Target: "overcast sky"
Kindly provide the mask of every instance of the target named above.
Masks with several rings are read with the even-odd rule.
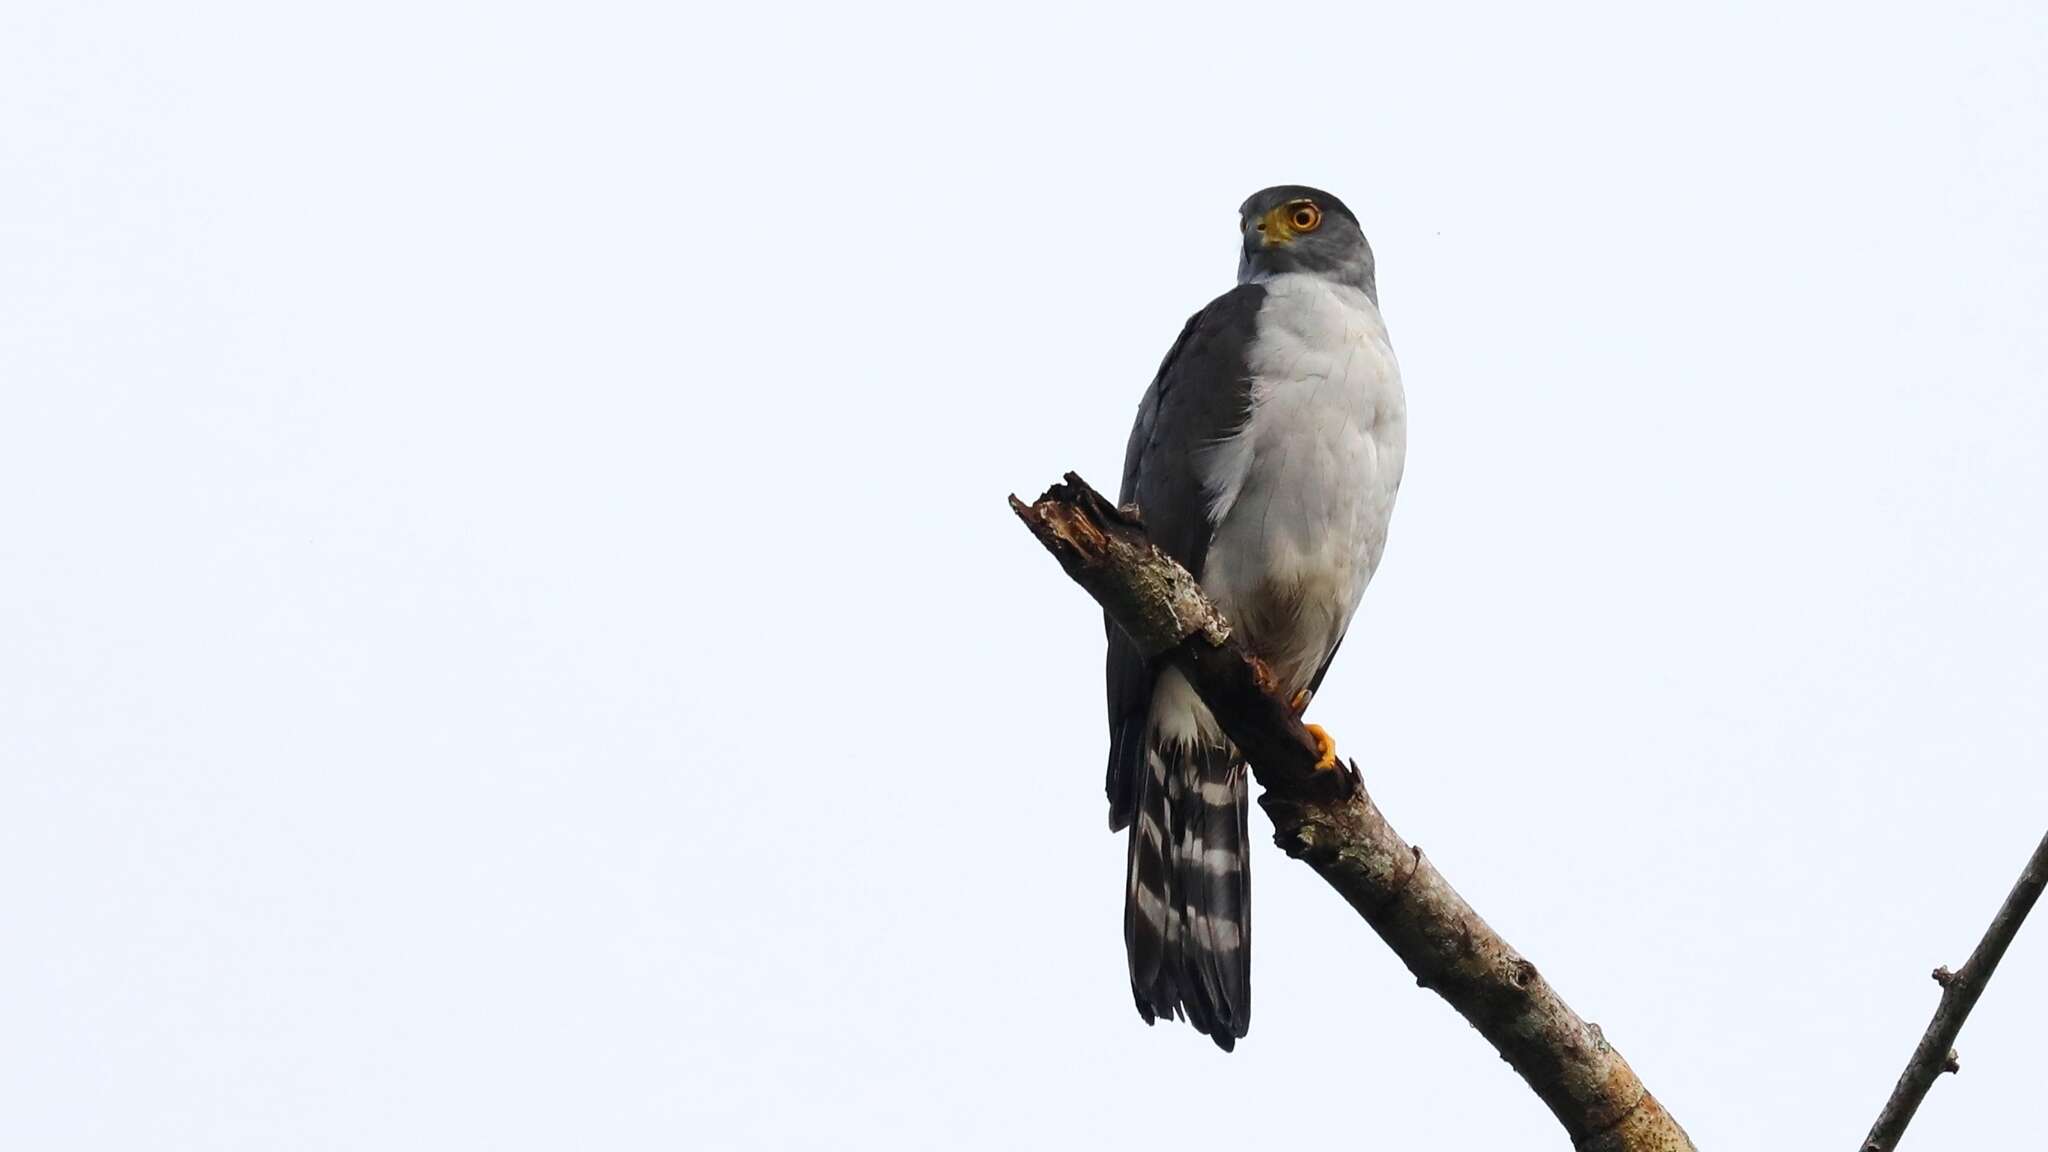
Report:
[[[10,4],[0,18],[0,1122],[7,1149],[1258,1148],[1288,1132],[1346,1148],[1565,1148],[1561,1130],[1505,1064],[1255,821],[1255,1016],[1237,1054],[1132,1012],[1120,937],[1124,842],[1104,830],[1099,616],[1004,509],[1071,468],[1112,487],[1136,400],[1185,316],[1232,283],[1238,202],[1265,184],[1313,182],[1346,198],[1370,235],[1411,405],[1409,467],[1385,562],[1316,707],[1398,827],[1612,1040],[1705,1149],[1854,1147],[1935,1005],[1930,968],[1963,960],[2047,824],[2048,11],[2039,4],[1647,6],[1257,5],[1172,9],[450,4]],[[2022,932],[1907,1140],[1921,1149],[2007,1146],[2038,1127],[2048,996],[2048,922]]]

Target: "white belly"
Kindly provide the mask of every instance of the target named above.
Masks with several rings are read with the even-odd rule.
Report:
[[[1203,583],[1256,652],[1274,668],[1289,693],[1305,688],[1341,639],[1381,558],[1405,459],[1405,401],[1395,358],[1377,307],[1364,293],[1307,275],[1291,274],[1268,280],[1251,359],[1251,415],[1238,435],[1206,450],[1200,466],[1216,530],[1204,566]]]

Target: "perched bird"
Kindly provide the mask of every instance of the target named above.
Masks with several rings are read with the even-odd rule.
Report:
[[[1378,308],[1373,254],[1354,214],[1334,195],[1301,185],[1258,191],[1239,208],[1239,283],[1189,319],[1144,395],[1128,443],[1120,500],[1137,506],[1152,541],[1195,575],[1299,712],[1320,684],[1382,556],[1405,457],[1405,401],[1395,358]],[[1249,935],[1248,785],[1244,761],[1177,669],[1143,656],[1111,622],[1106,669],[1110,748],[1106,781],[1112,831],[1130,828],[1124,930],[1136,1009],[1147,1022],[1180,1015],[1227,1052],[1249,1027]],[[1334,741],[1312,724],[1326,767],[1335,763]]]

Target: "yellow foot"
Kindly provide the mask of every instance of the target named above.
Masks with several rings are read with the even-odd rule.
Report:
[[[1297,717],[1304,712],[1312,697],[1312,693],[1307,689],[1302,689],[1293,696],[1288,706]]]
[[[1305,727],[1315,741],[1319,752],[1319,758],[1314,767],[1319,771],[1337,768],[1336,743],[1322,726],[1308,723]]]

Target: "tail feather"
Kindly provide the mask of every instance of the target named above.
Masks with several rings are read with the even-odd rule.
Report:
[[[1249,914],[1248,799],[1244,764],[1230,747],[1168,743],[1147,747],[1146,769],[1130,839],[1125,926],[1134,1000],[1146,1021],[1181,1016],[1227,1051],[1249,1025]]]
[[[1174,980],[1179,966],[1177,920],[1172,891],[1174,877],[1168,850],[1171,820],[1165,765],[1156,751],[1148,750],[1144,762],[1149,774],[1139,787],[1139,802],[1129,832],[1125,932],[1132,985],[1139,1011],[1150,1025],[1158,1014],[1171,1017],[1171,1006],[1179,1001]]]
[[[1204,782],[1184,806],[1190,812],[1181,855],[1176,862],[1189,946],[1184,951],[1185,963],[1199,979],[1193,982],[1202,1019],[1195,1022],[1198,1029],[1215,1038],[1243,1036],[1248,1025],[1249,977],[1246,927],[1249,919],[1249,882],[1246,846],[1247,800],[1242,763],[1218,749],[1212,762],[1204,766]]]

